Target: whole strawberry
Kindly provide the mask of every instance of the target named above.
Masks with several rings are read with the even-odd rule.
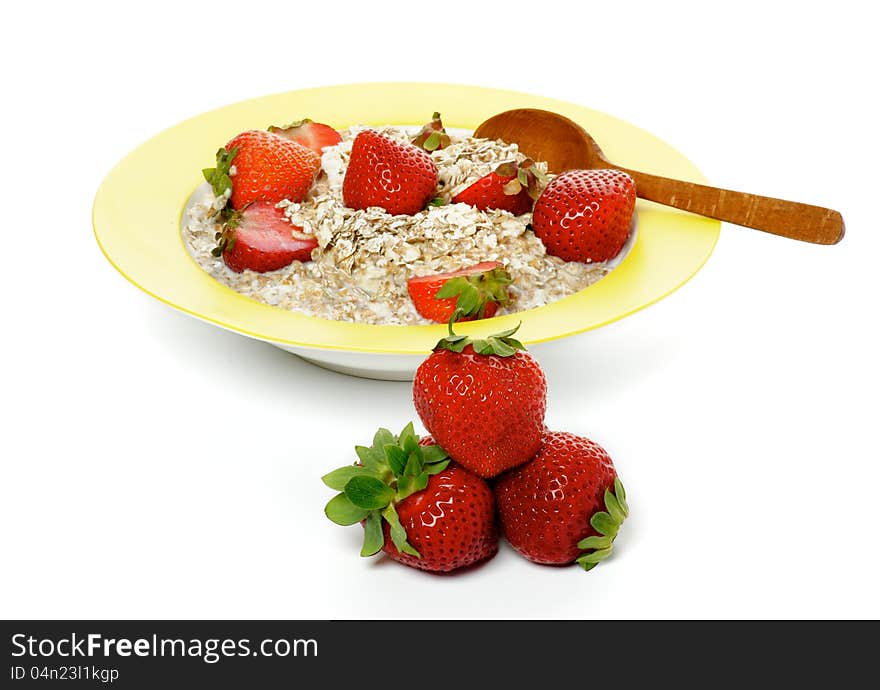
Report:
[[[515,215],[522,215],[532,210],[532,206],[539,195],[540,186],[544,183],[544,176],[535,166],[531,158],[521,163],[511,162],[502,163],[493,171],[484,176],[457,194],[452,199],[452,203],[466,203],[481,210],[498,209],[507,211]]]
[[[311,253],[318,245],[315,237],[301,232],[301,228],[292,225],[286,217],[283,210],[268,202],[254,202],[240,211],[224,212],[225,222],[217,238],[218,246],[211,252],[216,256],[221,256],[228,267],[235,272],[241,272],[246,269],[261,272],[278,270],[297,260],[305,262],[311,260]]]
[[[379,206],[392,215],[413,215],[424,209],[428,202],[434,197],[437,185],[437,169],[429,154],[411,143],[394,140],[371,130],[363,130],[355,138],[343,183],[343,197],[346,205],[357,210]]]
[[[609,260],[618,254],[627,240],[635,205],[636,193],[634,180],[624,172],[611,169],[568,170],[553,179],[538,199],[533,210],[532,225],[535,235],[543,241],[548,253],[568,261],[597,262]]]
[[[513,336],[516,328],[481,340],[474,340],[454,334],[451,326],[450,320],[449,336],[440,341],[432,353],[417,369],[413,385],[413,395],[415,407],[425,427],[456,462],[481,477],[490,478],[530,460],[540,447],[546,404],[546,379],[538,363]]]
[[[364,540],[361,556],[370,556],[382,549],[392,559],[416,568],[433,572],[446,572],[471,565],[494,556],[498,549],[493,494],[487,483],[461,467],[451,463],[446,452],[429,438],[419,439],[410,423],[397,437],[384,429],[378,430],[371,447],[356,446],[359,463],[338,469],[321,478],[327,486],[341,492],[326,505],[325,515],[339,525],[351,525],[361,521],[364,527]]]
[[[541,448],[531,462],[504,475],[494,484],[499,517],[504,535],[513,547],[528,559],[537,563],[560,565],[576,562],[588,571],[611,553],[612,545],[621,524],[628,514],[625,492],[609,456],[600,446],[590,440],[570,433],[545,431]]]
[[[276,203],[284,199],[299,202],[306,196],[320,167],[320,158],[316,153],[296,142],[267,131],[253,130],[237,135],[216,153],[216,167],[203,170],[204,177],[211,185],[216,196],[227,196],[232,209],[240,210],[250,203],[261,201]]]

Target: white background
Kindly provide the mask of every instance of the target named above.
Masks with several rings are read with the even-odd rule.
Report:
[[[878,341],[877,108],[874,102],[879,51],[862,3],[745,3],[645,3],[485,3],[359,3],[346,11],[338,3],[264,3],[251,1],[191,7],[183,3],[18,3],[4,9],[2,137],[2,478],[0,488],[0,613],[4,617],[239,617],[272,618],[447,617],[878,617]],[[132,147],[179,120],[240,99],[311,86],[385,79],[460,82],[540,93],[604,110],[653,132],[686,153],[715,184],[837,208],[847,220],[848,236],[838,247],[810,246],[727,225],[707,267],[670,298],[615,325],[549,346],[539,353],[550,383],[549,426],[590,435],[608,448],[628,486],[632,512],[610,560],[590,573],[531,565],[505,546],[493,562],[460,576],[432,577],[388,561],[359,559],[357,528],[335,528],[321,514],[330,493],[317,480],[324,471],[352,461],[351,449],[381,424],[399,427],[413,416],[409,385],[348,378],[318,369],[271,347],[190,319],[154,301],[125,281],[100,254],[89,223],[92,198],[104,174]]]

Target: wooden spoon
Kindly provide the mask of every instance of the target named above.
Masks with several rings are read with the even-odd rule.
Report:
[[[840,241],[844,234],[844,221],[839,212],[825,208],[670,179],[621,167],[610,162],[592,137],[577,123],[559,114],[539,109],[516,109],[503,112],[488,119],[476,129],[474,136],[516,143],[521,151],[533,159],[547,162],[550,172],[559,173],[572,169],[611,168],[625,172],[634,178],[638,197],[693,213],[782,236],[812,243],[830,245]]]

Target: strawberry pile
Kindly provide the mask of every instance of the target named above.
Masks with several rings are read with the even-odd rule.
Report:
[[[449,321],[449,332],[417,370],[413,384],[413,398],[416,411],[430,435],[419,439],[410,423],[396,436],[386,429],[379,429],[370,447],[356,446],[357,462],[323,476],[324,484],[339,492],[325,507],[327,518],[339,525],[361,524],[364,530],[363,557],[383,551],[397,562],[431,572],[447,572],[488,560],[497,553],[499,532],[524,557],[536,563],[558,565],[577,563],[587,571],[609,556],[617,533],[628,512],[625,491],[608,454],[592,440],[565,432],[552,432],[545,427],[546,379],[538,363],[514,337],[516,329],[477,340],[455,334],[452,325],[461,312],[456,309]]]

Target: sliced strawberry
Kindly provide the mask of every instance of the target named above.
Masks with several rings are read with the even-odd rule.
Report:
[[[534,200],[538,198],[543,180],[543,175],[534,167],[534,162],[529,159],[520,164],[509,162],[499,165],[496,170],[487,174],[451,198],[453,203],[466,203],[481,210],[498,209],[507,211],[515,215],[521,215],[531,211]]]
[[[266,272],[281,269],[296,260],[310,261],[312,250],[318,245],[315,238],[302,232],[288,221],[283,210],[268,202],[255,202],[241,211],[231,215],[218,239],[219,245],[214,251],[216,256],[222,255],[224,262],[232,271],[241,272],[246,269],[258,272]]]
[[[512,281],[510,275],[502,268],[500,263],[492,261],[482,263],[456,271],[411,278],[407,281],[407,287],[415,308],[424,318],[442,323],[448,322],[458,309],[459,315],[457,320],[466,321],[476,318],[491,318],[496,312],[499,304],[506,304],[508,300],[507,287]]]
[[[325,147],[334,146],[342,141],[341,135],[329,125],[318,123],[307,118],[292,123],[283,128],[274,126],[269,127],[269,131],[296,142],[310,149],[319,155],[321,155]]]

